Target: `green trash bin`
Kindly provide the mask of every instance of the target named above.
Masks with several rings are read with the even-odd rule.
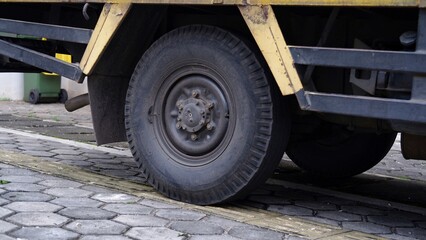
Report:
[[[60,88],[61,84],[61,78],[59,75],[47,73],[24,73],[24,101],[29,102],[34,104],[41,103],[45,103],[60,102],[64,103],[67,99],[67,94],[65,90]]]

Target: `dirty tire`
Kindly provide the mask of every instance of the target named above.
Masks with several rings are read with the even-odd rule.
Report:
[[[315,133],[305,135],[297,138],[291,137],[286,152],[290,159],[297,165],[304,170],[315,176],[326,178],[341,178],[350,177],[364,172],[373,167],[383,159],[392,147],[396,137],[396,133],[384,133],[380,134],[372,133],[357,133],[346,130],[343,126],[339,126],[331,124],[320,127]]]
[[[164,195],[177,200],[202,205],[218,203],[242,197],[267,179],[273,171],[282,157],[289,135],[289,118],[281,104],[281,97],[275,85],[268,83],[268,77],[255,55],[241,40],[227,31],[214,27],[197,25],[176,29],[156,41],[140,60],[131,79],[127,95],[125,115],[128,141],[135,159],[148,182]]]
[[[40,92],[36,89],[31,89],[29,93],[29,102],[33,104],[35,104],[39,103],[40,99]]]

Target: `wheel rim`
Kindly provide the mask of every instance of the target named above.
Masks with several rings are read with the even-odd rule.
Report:
[[[181,67],[165,78],[164,84],[161,86],[155,102],[155,111],[161,113],[161,117],[156,117],[154,122],[157,138],[160,144],[173,160],[178,163],[189,166],[200,166],[215,160],[224,150],[229,143],[233,132],[232,130],[235,124],[235,120],[230,113],[234,111],[231,103],[230,105],[230,90],[226,85],[225,80],[217,73],[212,69],[204,65],[191,65]]]

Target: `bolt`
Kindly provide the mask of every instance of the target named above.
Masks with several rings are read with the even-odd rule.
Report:
[[[214,107],[214,103],[213,102],[209,102],[207,106],[210,110],[211,109]]]
[[[204,114],[205,112],[206,111],[202,110],[201,109],[200,114]]]
[[[181,129],[182,127],[181,123],[179,121],[177,124],[176,122],[176,127],[177,129]]]
[[[198,91],[194,90],[192,92],[192,97],[196,98],[199,94]]]
[[[208,123],[206,127],[207,127],[207,130],[213,130],[214,128],[214,124],[210,123]]]
[[[177,101],[176,106],[179,107],[182,105],[183,101],[182,100],[178,100],[180,101]]]
[[[205,124],[205,120],[203,118],[200,122],[200,126],[201,125]]]
[[[198,138],[199,137],[195,134],[191,134],[191,139],[192,141],[196,141]]]
[[[182,120],[180,116],[178,118],[177,116],[177,121],[180,122]]]

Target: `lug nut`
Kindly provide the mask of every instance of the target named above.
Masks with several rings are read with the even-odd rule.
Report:
[[[177,124],[176,122],[176,127],[177,129],[181,129],[182,127],[181,123],[179,121]]]
[[[198,96],[199,95],[198,91],[194,90],[192,92],[192,97],[194,97],[194,98]]]
[[[214,128],[214,124],[210,123],[208,123],[206,127],[207,127],[207,130],[213,130]]]
[[[209,102],[207,106],[210,110],[211,109],[214,107],[214,103],[213,102]]]
[[[191,134],[191,139],[192,141],[196,141],[198,138],[199,137],[195,134]]]

